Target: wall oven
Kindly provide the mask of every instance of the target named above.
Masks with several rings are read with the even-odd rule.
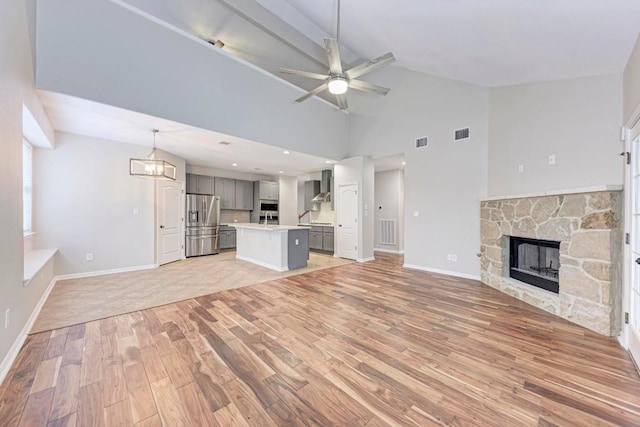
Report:
[[[278,211],[278,203],[273,201],[269,201],[261,200],[260,203],[260,208],[259,223],[264,223],[266,219],[268,224],[279,224]]]

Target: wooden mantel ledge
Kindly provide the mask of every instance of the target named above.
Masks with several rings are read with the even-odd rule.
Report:
[[[547,196],[562,195],[610,191],[619,191],[623,190],[623,185],[601,185],[599,186],[586,187],[558,190],[554,190],[531,193],[519,194],[513,195],[493,196],[484,198],[480,198],[480,201],[488,201],[505,200],[538,197]]]

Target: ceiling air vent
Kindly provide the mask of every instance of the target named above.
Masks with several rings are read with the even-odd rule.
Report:
[[[425,135],[425,137],[417,138],[416,141],[416,148],[426,147],[427,145],[428,139]]]
[[[454,140],[456,141],[469,138],[469,128],[465,128],[463,129],[455,130],[454,136]]]

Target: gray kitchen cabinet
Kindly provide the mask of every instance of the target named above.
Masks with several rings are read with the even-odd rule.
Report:
[[[220,245],[220,250],[236,249],[236,230],[231,227],[221,226],[219,231]]]
[[[199,194],[214,195],[214,181],[213,177],[208,176],[191,174],[187,174],[186,178],[187,180],[186,186],[186,190],[187,194]]]
[[[235,209],[235,202],[236,198],[235,191],[235,179],[216,177],[214,181],[215,181],[215,195],[220,197],[220,209]]]
[[[323,246],[323,227],[317,226],[312,226],[309,232],[309,248],[316,250],[322,250]]]
[[[272,200],[277,201],[279,198],[279,186],[278,182],[264,181],[259,181],[259,200]]]
[[[251,181],[235,180],[235,210],[253,210],[254,205],[253,198],[253,184]]]
[[[319,210],[320,203],[314,203],[310,200],[320,193],[320,180],[312,180],[310,181],[305,181],[304,190],[304,211],[312,211]]]
[[[325,251],[334,253],[334,235],[333,228],[325,227],[324,226],[323,235],[322,250]]]

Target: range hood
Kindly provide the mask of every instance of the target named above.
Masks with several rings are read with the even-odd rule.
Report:
[[[323,202],[327,202],[331,201],[331,189],[330,184],[332,176],[332,170],[323,170],[322,175],[320,187],[320,193],[315,196],[311,201],[315,203]]]

